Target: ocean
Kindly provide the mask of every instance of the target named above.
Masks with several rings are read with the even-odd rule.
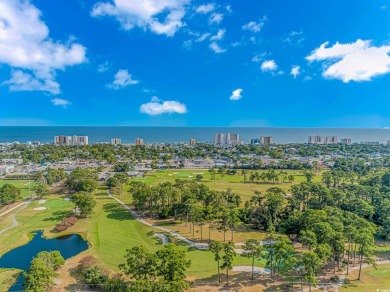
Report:
[[[214,138],[214,133],[238,133],[242,141],[249,144],[251,139],[263,136],[273,136],[273,142],[277,144],[298,143],[304,143],[308,141],[308,136],[312,135],[329,136],[337,136],[339,141],[343,138],[351,138],[352,142],[371,141],[377,141],[383,143],[390,139],[390,129],[364,129],[348,128],[344,129],[340,128],[275,128],[235,127],[104,127],[86,126],[52,127],[0,126],[0,143],[17,141],[21,143],[25,143],[31,141],[39,141],[43,143],[52,143],[55,135],[72,135],[89,136],[89,143],[108,142],[113,138],[118,138],[122,139],[122,143],[135,143],[135,138],[143,138],[145,143],[169,143],[188,142],[190,138],[194,138],[198,142],[212,142]]]

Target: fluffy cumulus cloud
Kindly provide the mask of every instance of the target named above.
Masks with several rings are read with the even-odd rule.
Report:
[[[269,71],[273,71],[277,70],[278,67],[274,60],[267,60],[263,62],[262,63],[260,67],[263,72]]]
[[[133,79],[131,74],[129,74],[127,70],[120,70],[115,74],[114,79],[115,80],[111,83],[107,84],[107,86],[108,88],[117,89],[123,88],[130,85],[134,85],[139,83],[139,81]]]
[[[214,13],[210,16],[209,20],[210,24],[220,24],[222,22],[224,15],[221,13]]]
[[[197,13],[207,14],[211,12],[215,9],[215,4],[213,3],[208,3],[210,4],[206,4],[198,6],[195,10]]]
[[[57,106],[61,106],[65,108],[71,104],[71,102],[67,100],[58,98],[55,98],[50,101],[54,104],[53,105]]]
[[[296,66],[298,65],[294,66],[293,66],[290,72],[290,73],[294,78],[295,79],[299,74],[300,76],[300,66]]]
[[[390,59],[389,55],[390,49],[390,45],[376,46],[372,45],[371,41],[358,39],[356,42],[344,44],[337,42],[333,46],[329,46],[329,42],[325,42],[318,48],[313,51],[306,58],[309,62],[318,61],[323,61],[323,77],[333,79],[339,79],[346,83],[353,81],[370,81],[373,77],[385,74],[390,72]]]
[[[159,97],[154,96],[150,102],[141,105],[140,110],[141,113],[147,114],[153,116],[164,114],[183,114],[187,113],[187,110],[186,105],[177,101],[163,101],[158,98]]]
[[[219,29],[216,35],[213,36],[209,39],[212,41],[214,41],[223,39],[224,36],[226,31],[225,29]]]
[[[235,90],[234,90],[231,95],[230,98],[230,100],[234,101],[238,100],[242,98],[242,95],[243,89],[239,88]]]
[[[60,86],[56,80],[56,70],[64,70],[68,66],[76,65],[86,61],[86,49],[82,45],[70,41],[63,44],[57,41],[53,41],[49,36],[49,30],[45,23],[41,20],[41,12],[27,0],[2,0],[0,3],[0,63],[6,64],[14,69],[12,76],[8,81],[3,82],[3,85],[9,85],[10,90],[21,91],[27,90],[32,91],[45,91],[54,94],[60,93]]]
[[[216,54],[225,53],[226,51],[226,49],[221,48],[216,42],[212,42],[209,46],[211,50],[215,52]]]
[[[251,31],[255,33],[260,32],[267,18],[265,16],[258,22],[252,21],[242,26],[243,31],[244,30],[248,30]]]
[[[173,36],[184,24],[182,20],[185,15],[187,5],[190,0],[115,0],[107,2],[99,2],[95,4],[92,10],[91,15],[95,17],[109,16],[114,17],[120,22],[122,29],[126,30],[130,30],[135,27],[139,27],[146,30],[147,29],[157,34],[162,35]]]

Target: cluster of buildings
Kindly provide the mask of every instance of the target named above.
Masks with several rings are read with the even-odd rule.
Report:
[[[271,145],[272,143],[272,136],[262,136],[259,138],[251,139],[251,145]]]
[[[66,136],[62,135],[60,136],[55,136],[54,139],[54,144],[57,145],[63,146],[66,145],[88,145],[88,136],[75,136],[77,135],[71,136]]]
[[[226,133],[228,134],[220,133],[216,133],[214,136],[214,145],[217,146],[227,146],[234,145],[232,146],[238,145],[242,145],[243,143],[239,138],[239,134],[235,133]]]
[[[318,136],[309,136],[308,139],[308,144],[338,144],[338,137],[336,136],[322,136],[316,135]],[[340,143],[344,145],[351,145],[352,143],[352,139],[350,138],[345,138],[341,139]]]
[[[337,136],[322,136],[316,135],[318,136],[309,136],[308,139],[308,143],[311,144],[336,144],[338,143],[338,139]]]

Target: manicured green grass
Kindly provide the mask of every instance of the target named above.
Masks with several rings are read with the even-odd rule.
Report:
[[[174,183],[176,179],[184,179],[197,181],[206,185],[211,189],[219,191],[226,191],[229,187],[235,193],[241,196],[242,203],[251,199],[254,195],[255,191],[259,191],[264,194],[269,189],[273,187],[278,187],[282,189],[287,193],[289,193],[292,185],[306,181],[306,179],[302,172],[298,170],[287,170],[286,173],[295,175],[295,179],[293,183],[278,183],[274,184],[270,183],[258,183],[244,182],[244,178],[239,170],[237,175],[226,175],[223,177],[219,174],[217,174],[216,179],[212,180],[208,170],[181,170],[171,169],[169,170],[157,170],[146,174],[145,177],[134,178],[133,180],[142,181],[149,185],[153,185],[165,182],[170,182]],[[123,189],[122,198],[121,198],[125,203],[130,204],[131,202],[131,196],[128,195],[129,186],[125,185]],[[313,178],[313,182],[321,182],[321,174],[318,174]],[[202,172],[203,179],[199,181],[196,179],[196,175]],[[266,172],[266,170],[258,170],[259,173]],[[249,179],[251,171],[249,171],[247,178]]]
[[[105,267],[114,270],[118,270],[118,265],[124,262],[124,256],[127,249],[141,244],[153,252],[163,247],[153,235],[158,230],[144,225],[133,218],[130,213],[114,200],[106,196],[104,187],[95,195],[97,204],[93,214],[90,218],[81,219],[72,227],[67,230],[63,233],[78,233],[84,236],[92,246],[85,253],[85,255],[90,254],[98,258]],[[36,230],[44,230],[44,236],[51,237],[62,235],[52,231],[54,226],[64,218],[70,215],[73,207],[73,204],[64,200],[65,197],[57,196],[50,196],[44,206],[50,207],[46,210],[40,211],[35,211],[34,208],[42,205],[35,201],[26,209],[22,211],[17,215],[17,219],[20,225],[0,235],[0,246],[3,247],[3,252],[20,245],[27,243],[29,233]],[[178,244],[187,252],[187,256],[192,262],[191,267],[188,269],[187,276],[193,279],[209,278],[215,275],[217,270],[217,264],[214,262],[212,252],[197,250],[179,242]],[[233,265],[250,265],[250,260],[237,255]],[[255,264],[264,266],[264,260]]]
[[[14,185],[17,187],[21,189],[21,194],[23,198],[27,197],[34,193],[35,191],[35,189],[38,184],[36,181],[22,180],[0,180],[0,187],[7,183]]]
[[[50,236],[50,232],[54,227],[58,223],[64,218],[70,215],[73,208],[73,204],[64,200],[64,198],[57,196],[51,196],[47,198],[47,204],[53,205],[51,207],[45,210],[37,211],[33,209],[41,206],[36,199],[27,208],[18,213],[16,217],[19,225],[11,229],[0,235],[0,254],[10,249],[18,246],[27,243],[29,239],[28,234],[33,231],[40,230],[44,230],[45,234]],[[51,203],[51,201],[62,201],[65,203],[54,206],[58,203]],[[17,211],[15,209],[12,213]]]
[[[353,271],[349,277],[352,281],[351,282],[352,285],[348,287],[342,287],[339,291],[381,291],[382,288],[384,292],[390,290],[390,265],[378,265],[376,270],[372,267],[368,267],[362,270],[361,281],[354,280],[357,279],[358,271]]]
[[[143,245],[151,251],[155,251],[161,248],[153,234],[160,231],[134,220],[130,213],[114,200],[109,198],[103,192],[96,195],[97,202],[97,206],[91,218],[83,219],[79,221],[76,225],[66,231],[69,232],[79,232],[85,234],[86,238],[92,245],[88,252],[92,255],[100,259],[106,267],[114,270],[118,270],[118,265],[124,262],[124,256],[127,249],[139,245]],[[203,251],[192,248],[183,243],[182,248],[187,251],[187,257],[191,260],[192,264],[187,273],[189,277],[203,278],[213,276],[216,272],[216,262],[214,265],[213,256],[210,251]],[[250,264],[248,259],[237,256],[235,261],[235,265]],[[265,265],[263,260],[260,265]]]
[[[8,291],[8,290],[16,280],[18,277],[20,273],[20,271],[16,270],[0,270],[0,291]]]

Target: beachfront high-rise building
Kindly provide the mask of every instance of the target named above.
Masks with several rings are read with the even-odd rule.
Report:
[[[272,136],[261,136],[260,139],[260,144],[263,145],[271,145],[272,143]]]
[[[221,146],[225,145],[225,135],[222,133],[216,133],[214,137],[214,145],[217,146]]]
[[[63,146],[64,145],[71,145],[72,141],[72,137],[70,136],[66,136],[63,135],[59,136],[55,136],[54,139],[54,144],[57,145]]]
[[[239,134],[235,133],[229,133],[225,134],[221,133],[216,133],[214,136],[214,145],[217,146],[241,145],[242,143],[239,138]]]
[[[260,145],[261,143],[261,139],[257,138],[253,139],[251,139],[251,145]]]
[[[144,142],[142,138],[136,138],[135,142],[136,143],[134,144],[139,146],[144,144]]]
[[[189,145],[196,145],[196,140],[194,138],[190,138],[189,143]]]
[[[352,139],[350,138],[343,138],[345,139],[341,139],[341,144],[347,145],[351,145],[352,143]]]
[[[88,145],[88,136],[78,136],[74,135],[73,137],[72,144],[75,145]]]
[[[111,139],[111,144],[114,145],[120,145],[121,143],[121,139],[119,138],[115,138]]]
[[[225,144],[228,145],[238,145],[240,144],[239,135],[240,134],[232,133],[227,133],[226,136]]]
[[[311,144],[337,144],[337,136],[320,136],[316,135],[318,136],[309,136],[308,139],[308,143]]]

